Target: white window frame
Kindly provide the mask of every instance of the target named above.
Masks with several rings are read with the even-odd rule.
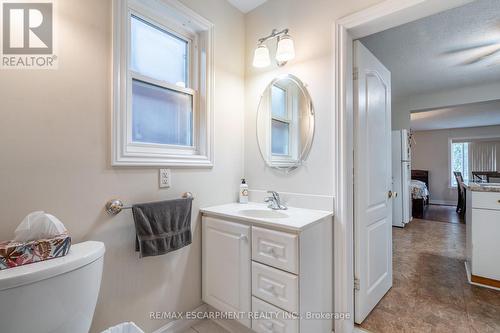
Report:
[[[113,24],[113,94],[112,131],[112,166],[158,166],[181,167],[212,167],[214,163],[213,152],[213,51],[213,24],[197,14],[176,0],[113,0],[114,19]],[[192,146],[166,145],[132,142],[132,79],[191,95],[193,100],[192,139]],[[131,16],[135,16],[188,42],[188,88],[184,88],[134,72],[130,68],[130,26]]]

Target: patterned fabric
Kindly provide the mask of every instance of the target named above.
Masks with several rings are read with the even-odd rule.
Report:
[[[0,270],[11,268],[64,256],[68,254],[71,244],[71,237],[67,234],[62,234],[54,238],[39,240],[23,243],[11,241],[0,242]]]
[[[419,199],[426,198],[429,194],[428,188],[424,182],[416,180],[412,180],[411,183],[411,188],[412,198],[415,199]]]

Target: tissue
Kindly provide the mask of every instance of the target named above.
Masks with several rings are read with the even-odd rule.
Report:
[[[37,211],[29,214],[25,217],[15,231],[15,236],[14,241],[23,243],[41,239],[50,239],[67,232],[67,230],[62,222],[54,216],[41,211]]]

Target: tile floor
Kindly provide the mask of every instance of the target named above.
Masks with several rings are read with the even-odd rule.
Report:
[[[195,325],[191,328],[183,333],[228,333],[230,332],[226,330],[212,321],[208,320],[204,320]]]
[[[464,264],[465,252],[465,224],[459,224],[434,222],[415,219],[405,229],[393,228],[393,264],[394,278],[393,287],[362,324],[361,328],[374,333],[411,332],[454,332],[481,333],[500,332],[500,291],[468,285]]]

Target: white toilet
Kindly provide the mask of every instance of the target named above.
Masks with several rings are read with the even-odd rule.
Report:
[[[89,241],[73,245],[68,254],[64,257],[4,270],[0,272],[0,332],[7,333],[88,333],[92,320],[98,296],[101,281],[105,248],[102,242]]]

